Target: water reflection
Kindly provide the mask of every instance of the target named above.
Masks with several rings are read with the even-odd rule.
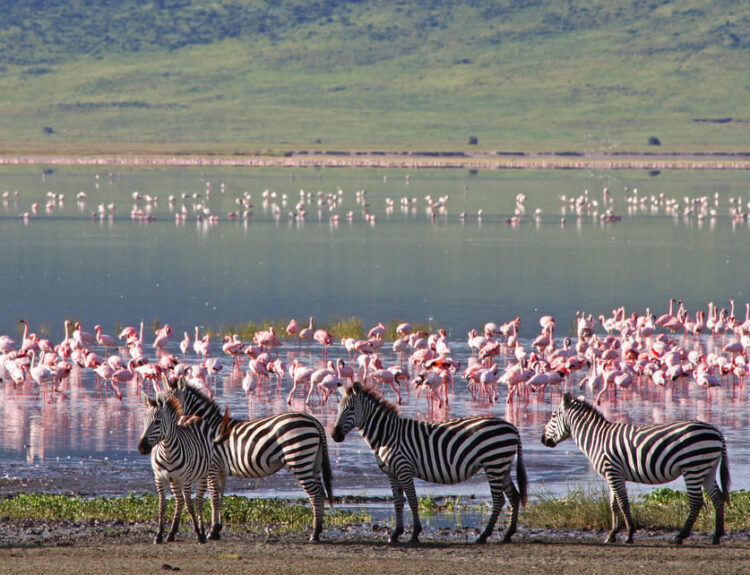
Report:
[[[72,468],[91,458],[108,462],[115,467],[137,469],[147,486],[150,482],[147,458],[139,458],[136,450],[144,409],[140,401],[143,383],[129,382],[123,389],[123,400],[118,399],[107,386],[97,381],[92,370],[77,368],[60,385],[60,393],[40,391],[36,384],[14,385],[7,380],[1,384],[0,455],[3,461],[13,463],[14,477],[33,476],[39,472],[38,464],[47,461],[67,461]],[[562,444],[553,451],[541,445],[539,438],[552,410],[560,402],[564,389],[578,394],[580,375],[565,385],[530,394],[528,401],[505,402],[505,389],[501,388],[499,401],[493,405],[484,399],[472,399],[464,380],[456,378],[446,406],[438,408],[423,396],[418,401],[414,389],[404,389],[402,412],[421,419],[444,419],[472,414],[497,415],[509,420],[521,430],[526,462],[533,489],[562,493],[577,483],[586,484],[597,481],[585,458],[571,441]],[[602,404],[601,409],[605,416],[616,421],[647,424],[682,419],[699,419],[717,424],[726,434],[734,489],[750,489],[750,451],[746,439],[750,426],[748,405],[741,386],[728,384],[712,391],[710,397],[692,382],[685,379],[658,391],[653,385],[638,384],[620,391],[613,399]],[[244,370],[233,366],[231,359],[220,357],[222,369],[216,379],[215,392],[218,401],[229,406],[235,417],[250,418],[289,410],[308,411],[320,420],[330,434],[336,415],[336,400],[324,404],[318,395],[309,405],[302,394],[295,395],[290,405],[286,404],[286,395],[291,386],[288,375],[278,392],[274,380],[263,382],[250,394],[241,387]],[[329,443],[340,493],[387,493],[387,488],[368,445],[354,432],[343,444]],[[290,363],[295,356],[311,366],[325,365],[321,357],[313,351],[281,348],[280,354]],[[450,487],[445,493],[487,495],[484,479],[478,478],[468,483]],[[470,360],[469,346],[461,342],[451,342],[455,359],[465,366]],[[338,343],[329,349],[329,359],[349,359],[348,352]],[[495,357],[501,368],[515,360],[509,353]],[[388,353],[383,355],[387,362],[399,362],[398,356]],[[285,489],[294,491],[294,483],[280,479]],[[180,354],[176,343],[172,343],[172,353]],[[110,488],[117,492],[116,478]]]

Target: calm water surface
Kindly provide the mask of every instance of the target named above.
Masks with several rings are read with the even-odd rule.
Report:
[[[682,299],[691,311],[735,299],[743,315],[750,277],[750,228],[729,216],[730,200],[749,195],[746,173],[674,172],[651,177],[644,173],[404,171],[358,170],[119,170],[114,173],[60,168],[44,176],[39,168],[0,168],[0,226],[3,296],[0,302],[0,333],[20,339],[17,320],[27,318],[32,331],[59,342],[65,318],[79,319],[90,332],[96,323],[115,336],[121,326],[170,322],[178,335],[196,325],[214,327],[294,317],[302,322],[312,314],[322,323],[334,316],[361,316],[366,326],[397,319],[447,328],[456,358],[465,365],[469,355],[465,333],[489,321],[504,322],[520,316],[525,343],[537,334],[539,315],[555,316],[560,337],[572,331],[576,310],[606,315],[622,304],[628,311],[664,313],[669,296]],[[65,396],[38,397],[35,385],[16,389],[6,380],[0,389],[0,477],[19,478],[47,475],[66,478],[68,489],[87,492],[91,476],[109,478],[95,489],[115,494],[129,488],[151,489],[149,461],[135,450],[143,414],[136,385],[127,388],[122,402],[96,384],[92,372],[80,370],[63,385]],[[600,485],[572,441],[551,451],[538,441],[558,393],[508,408],[502,399],[494,406],[474,402],[458,380],[447,412],[431,413],[424,398],[407,397],[403,412],[419,417],[454,417],[478,412],[504,416],[521,428],[532,491],[564,492],[575,485]],[[718,423],[727,435],[734,488],[750,488],[747,394],[728,387],[712,391],[711,401],[693,384],[683,383],[663,395],[637,388],[604,409],[610,418],[640,423],[696,417]],[[331,443],[338,492],[377,495],[390,493],[368,447],[355,432],[341,445]],[[217,398],[241,418],[289,410],[281,394],[245,394],[228,361],[217,379]],[[287,474],[268,481],[233,483],[233,491],[251,488],[270,495],[302,493]],[[677,200],[677,216],[658,204],[636,209],[625,202],[626,188],[643,196]],[[559,196],[578,197],[585,189],[600,208],[578,217]],[[489,497],[484,479],[460,486],[430,487],[437,494],[474,493]],[[685,199],[708,197],[716,216],[684,216]],[[334,403],[307,408],[300,397],[291,408],[310,411],[330,427],[335,413]],[[317,204],[318,191],[340,197],[338,225]],[[280,353],[289,361],[298,354],[308,366],[321,362],[319,348],[297,350],[288,346]],[[610,188],[620,223],[603,224],[603,187]],[[250,193],[254,207],[249,220],[228,221],[227,212],[243,209],[236,200]],[[131,219],[134,192],[158,197],[158,203],[136,203],[153,220]],[[314,193],[305,220],[290,217],[302,191]],[[517,193],[526,196],[524,219],[515,227],[503,222],[515,213]],[[447,211],[428,215],[426,195],[433,201],[447,195]],[[91,218],[99,205],[114,205],[114,218]],[[174,220],[184,203],[187,214],[185,222]],[[356,199],[359,190],[366,190],[365,209]],[[336,345],[333,356],[346,354]]]

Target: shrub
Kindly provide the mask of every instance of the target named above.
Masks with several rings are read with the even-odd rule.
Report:
[[[656,146],[660,146],[661,144],[659,138],[653,136],[648,139],[648,145]]]
[[[471,145],[477,145],[478,143],[478,137],[474,136],[470,136],[468,140],[468,144]]]

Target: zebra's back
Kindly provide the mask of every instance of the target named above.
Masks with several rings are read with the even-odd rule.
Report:
[[[680,421],[669,423],[646,426],[622,424],[614,424],[609,431],[610,437],[595,437],[597,432],[595,428],[590,430],[591,437],[581,441],[595,468],[601,473],[609,466],[614,465],[621,470],[626,481],[648,484],[659,484],[674,480],[690,470],[698,471],[706,470],[717,465],[724,448],[724,440],[720,431],[713,425],[699,421]]]
[[[464,481],[478,472],[482,467],[492,473],[503,474],[509,469],[520,445],[520,437],[517,429],[507,421],[494,417],[475,416],[440,422],[425,422],[404,418],[398,434],[398,447],[411,462],[417,477],[434,483],[450,484]]]
[[[325,447],[325,432],[319,421],[310,415],[298,412],[288,412],[256,419],[236,421],[228,437],[217,449],[217,454],[223,461],[226,472],[232,475],[247,477],[264,477],[274,473],[286,465],[292,470],[312,465],[314,469],[319,469],[321,452]]]

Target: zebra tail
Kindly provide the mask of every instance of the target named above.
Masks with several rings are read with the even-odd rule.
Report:
[[[722,488],[722,495],[725,502],[728,506],[731,506],[730,497],[730,488],[731,482],[729,468],[726,445],[724,438],[722,436],[722,451],[720,467],[720,477]]]
[[[517,462],[516,471],[518,487],[521,503],[524,507],[526,505],[528,496],[527,489],[527,476],[525,467],[523,461],[522,448],[520,436],[517,449]]]
[[[327,445],[327,440],[325,432],[321,425],[320,431],[322,455],[322,459],[321,463],[323,484],[327,494],[327,500],[332,508],[334,504],[334,497],[332,487],[332,474],[331,467]]]

